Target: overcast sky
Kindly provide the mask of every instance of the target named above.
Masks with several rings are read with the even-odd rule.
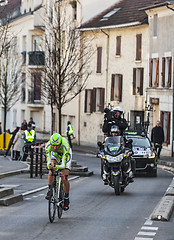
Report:
[[[83,2],[83,22],[85,22],[98,14],[104,10],[115,4],[115,3],[119,1],[120,0],[85,0],[81,1]]]

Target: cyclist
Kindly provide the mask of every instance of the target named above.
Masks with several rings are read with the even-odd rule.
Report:
[[[70,186],[68,178],[71,166],[72,155],[72,151],[69,145],[68,140],[57,133],[56,133],[51,136],[50,140],[46,143],[45,148],[47,160],[47,166],[49,170],[48,181],[48,185],[49,189],[47,193],[46,199],[49,200],[50,194],[50,188],[52,183],[54,179],[54,176],[52,175],[52,171],[54,172],[59,169],[61,170],[63,186],[64,194],[65,192],[64,201],[64,209],[65,211],[69,209],[69,194]]]

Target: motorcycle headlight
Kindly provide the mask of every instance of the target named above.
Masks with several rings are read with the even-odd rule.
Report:
[[[122,154],[119,155],[115,157],[108,155],[106,155],[106,158],[108,162],[121,162],[123,158]]]
[[[155,158],[155,153],[153,152],[149,154],[148,157],[149,159],[154,158]]]

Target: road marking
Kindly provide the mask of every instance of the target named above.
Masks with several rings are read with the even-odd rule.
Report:
[[[142,238],[136,237],[135,240],[153,240],[153,238]]]
[[[152,230],[157,231],[158,229],[158,227],[148,227],[144,226],[140,229],[145,230]]]
[[[153,220],[152,222],[149,218],[144,224],[145,225],[152,225],[153,224]]]
[[[146,232],[142,231],[137,234],[137,235],[150,236],[155,236],[156,234],[156,232]]]

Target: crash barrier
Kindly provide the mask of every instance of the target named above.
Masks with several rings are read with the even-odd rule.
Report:
[[[0,134],[0,150],[7,150],[11,136],[9,133],[4,133]]]
[[[43,162],[46,162],[46,156],[44,148],[42,145],[44,143],[39,143],[41,142],[33,144],[28,144],[24,145],[22,149],[24,153],[25,156],[25,154],[30,157],[30,178],[33,178],[34,171],[35,173],[35,177],[37,177],[39,173],[40,177],[41,178],[42,178],[43,172]]]

